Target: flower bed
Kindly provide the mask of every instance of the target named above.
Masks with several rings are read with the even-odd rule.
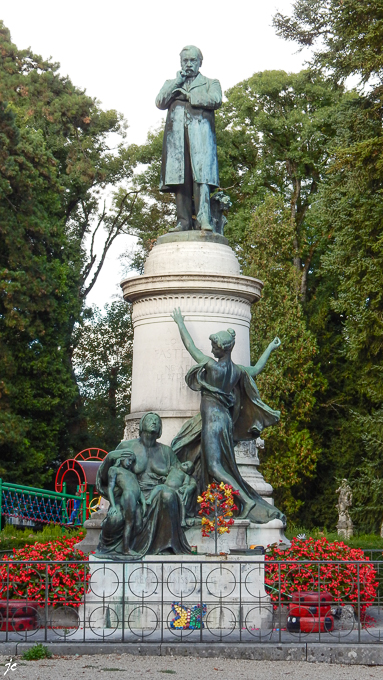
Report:
[[[76,607],[80,606],[84,593],[88,588],[88,583],[90,579],[90,572],[87,565],[74,563],[78,561],[83,561],[89,558],[82,552],[74,548],[74,544],[78,542],[78,536],[67,538],[63,535],[63,538],[45,543],[38,543],[18,550],[14,549],[12,556],[8,555],[4,556],[0,568],[0,598],[6,599],[9,591],[9,599],[28,600],[40,605],[47,601],[48,605],[56,605]],[[55,560],[64,564],[54,564]],[[16,563],[21,560],[24,564]]]
[[[271,547],[266,555],[265,572],[265,582],[272,601],[278,602],[280,590],[281,603],[286,604],[291,600],[292,592],[305,591],[326,591],[332,594],[334,603],[355,605],[358,601],[358,582],[360,595],[360,616],[364,618],[367,607],[371,606],[375,600],[379,584],[376,578],[377,573],[373,565],[360,549],[351,548],[342,542],[335,542],[331,543],[324,537],[317,540],[310,538],[306,540],[292,539],[291,546],[286,550],[281,550],[276,547]],[[309,561],[306,565],[300,561]]]

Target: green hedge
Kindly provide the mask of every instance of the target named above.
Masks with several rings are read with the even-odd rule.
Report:
[[[290,540],[298,535],[305,534],[306,538],[313,537],[315,540],[325,536],[329,542],[341,541],[353,548],[360,548],[364,550],[374,549],[383,551],[383,538],[375,534],[359,534],[347,539],[341,537],[334,531],[329,531],[325,528],[322,530],[318,528],[310,529],[303,527],[299,527],[292,525],[288,526],[285,535]]]
[[[15,549],[19,549],[31,544],[31,546],[37,542],[46,543],[52,540],[62,539],[65,536],[78,536],[81,541],[80,531],[85,532],[81,526],[76,529],[70,529],[53,524],[45,526],[43,530],[38,532],[34,532],[28,527],[22,530],[17,528],[13,525],[7,524],[0,533],[0,554]]]

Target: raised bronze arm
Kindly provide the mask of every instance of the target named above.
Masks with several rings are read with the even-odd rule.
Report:
[[[182,341],[185,347],[194,360],[198,363],[201,363],[209,359],[202,351],[197,348],[190,334],[187,330],[184,321],[180,308],[175,308],[171,315],[174,321],[177,323]]]
[[[270,356],[272,352],[280,346],[281,342],[279,338],[275,337],[274,339],[268,346],[258,361],[254,366],[246,367],[246,372],[253,377],[254,377],[263,371]]]

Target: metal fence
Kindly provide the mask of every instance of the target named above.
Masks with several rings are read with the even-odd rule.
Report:
[[[101,642],[146,643],[179,642],[200,643],[232,642],[237,643],[322,642],[347,644],[383,642],[383,561],[271,561],[262,557],[246,558],[186,556],[147,557],[143,561],[127,563],[98,560],[91,555],[90,561],[21,562],[6,560],[0,565],[0,641],[58,642]]]
[[[76,496],[72,494],[61,493],[4,482],[0,479],[0,514],[7,518],[19,521],[21,525],[26,523],[41,524],[53,523],[63,525],[70,523],[75,524],[83,524],[86,518],[86,493]]]

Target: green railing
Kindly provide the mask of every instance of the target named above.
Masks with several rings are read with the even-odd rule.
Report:
[[[70,523],[82,524],[86,519],[86,492],[78,495],[54,492],[32,487],[23,486],[6,482],[0,479],[0,515],[11,518],[17,518],[21,520],[31,521],[38,524],[44,524],[53,523],[63,525]],[[75,516],[73,510],[77,509]]]

